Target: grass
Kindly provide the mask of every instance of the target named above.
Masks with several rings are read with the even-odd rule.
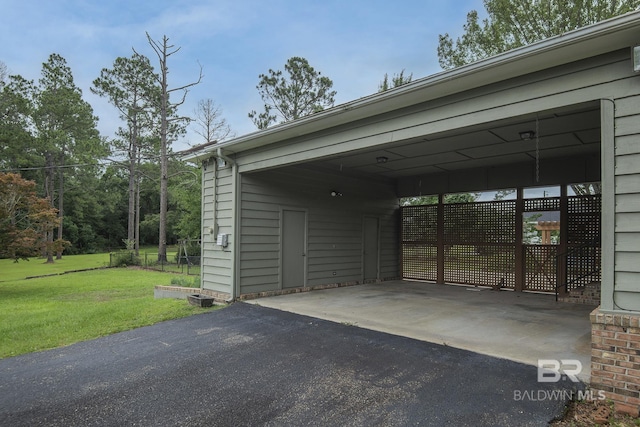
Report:
[[[123,268],[87,271],[25,280],[25,276],[44,275],[94,266],[99,267],[108,254],[101,254],[102,258],[91,255],[68,256],[52,265],[48,264],[25,262],[15,264],[7,260],[0,260],[1,281],[0,286],[0,359],[26,353],[54,348],[172,319],[183,317],[212,310],[191,306],[185,300],[165,299],[154,299],[153,291],[155,284],[169,285],[174,274]]]
[[[76,255],[63,256],[61,260],[57,260],[52,264],[47,264],[43,258],[31,258],[27,261],[22,260],[16,263],[9,259],[0,259],[0,283],[10,281],[21,279],[28,277],[62,273],[68,271],[83,269],[104,267],[109,265],[109,253],[100,253],[102,254]]]

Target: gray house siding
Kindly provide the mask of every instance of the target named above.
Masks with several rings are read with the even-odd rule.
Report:
[[[204,165],[202,186],[203,190],[202,205],[202,256],[201,285],[203,289],[219,292],[231,293],[233,273],[233,256],[234,236],[233,211],[235,203],[233,169],[229,165],[219,170],[213,159],[212,161]],[[229,234],[229,244],[226,249],[216,245],[216,236],[220,233]]]
[[[282,213],[284,209],[304,211],[306,215],[306,280],[298,286],[305,286],[362,281],[363,240],[362,235],[364,215],[378,217],[380,225],[380,255],[379,278],[398,277],[398,246],[397,221],[398,203],[392,183],[364,182],[358,179],[302,167],[290,167],[266,172],[242,175],[240,268],[239,272],[240,294],[244,294],[282,289],[282,262],[280,258],[282,237]],[[339,191],[344,195],[334,197],[330,195],[331,190]]]
[[[615,99],[615,241],[614,279],[615,283],[612,308],[616,310],[626,310],[631,309],[637,312],[640,305],[640,87],[636,85],[633,96]]]

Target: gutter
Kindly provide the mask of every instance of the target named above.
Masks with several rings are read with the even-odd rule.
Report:
[[[222,159],[234,167],[236,166],[236,162],[227,156],[223,154],[222,149],[221,147],[217,147],[216,153],[215,157]]]

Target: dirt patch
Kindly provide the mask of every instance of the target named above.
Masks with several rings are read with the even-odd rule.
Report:
[[[568,405],[567,410],[563,419],[550,423],[550,426],[557,427],[582,427],[602,425],[621,427],[635,427],[640,426],[640,418],[636,418],[626,415],[614,411],[612,402],[600,401],[573,401]]]

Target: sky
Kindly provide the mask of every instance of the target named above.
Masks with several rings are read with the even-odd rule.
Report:
[[[170,44],[181,49],[169,58],[169,87],[179,87],[196,81],[202,65],[203,77],[201,83],[191,88],[179,111],[180,115],[193,116],[199,100],[210,99],[216,103],[237,137],[257,130],[247,115],[252,110],[263,111],[263,103],[256,88],[259,75],[271,69],[283,71],[286,60],[294,56],[306,58],[312,67],[333,80],[336,105],[375,93],[385,74],[394,75],[403,70],[415,79],[441,72],[437,56],[438,35],[448,33],[455,38],[462,34],[467,13],[473,9],[483,12],[482,0],[406,0],[397,2],[388,0],[173,0],[55,0],[0,0],[0,61],[6,65],[9,72],[36,81],[40,78],[42,65],[53,52],[64,57],[85,100],[93,106],[101,135],[111,138],[122,124],[114,107],[105,99],[92,94],[90,87],[103,68],[111,68],[116,57],[130,57],[134,50],[149,57],[157,70],[159,61],[146,39],[146,32],[156,41],[167,35]],[[191,124],[186,136],[172,145],[174,152],[205,142]]]

